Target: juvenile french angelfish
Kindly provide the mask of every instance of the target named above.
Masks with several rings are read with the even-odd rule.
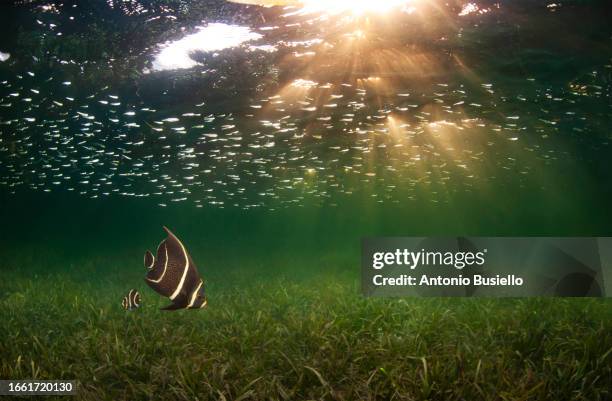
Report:
[[[122,306],[124,310],[130,311],[135,309],[139,307],[141,302],[141,298],[139,293],[136,289],[131,289],[128,293],[123,299],[122,302]]]
[[[204,282],[198,273],[197,268],[182,242],[167,228],[163,227],[168,236],[159,244],[155,258],[148,249],[144,256],[144,265],[148,270],[145,281],[152,289],[161,295],[169,298],[172,303],[161,310],[192,309],[204,308],[207,304],[207,298],[205,294]]]

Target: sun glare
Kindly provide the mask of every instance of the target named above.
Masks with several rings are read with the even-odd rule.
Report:
[[[414,0],[380,0],[376,1],[368,0],[301,0],[301,13],[313,13],[324,12],[330,14],[339,14],[349,12],[356,15],[360,15],[368,13],[383,13],[398,8],[404,8],[409,6]]]

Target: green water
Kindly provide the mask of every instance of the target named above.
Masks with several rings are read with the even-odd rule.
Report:
[[[491,374],[518,350],[526,353],[546,382],[536,398],[550,397],[559,379],[570,383],[564,391],[591,399],[605,399],[611,371],[604,369],[611,338],[597,330],[609,328],[609,303],[487,304],[485,310],[500,321],[478,320],[477,304],[371,302],[359,298],[360,238],[370,236],[476,235],[487,236],[610,236],[612,185],[612,9],[607,1],[450,1],[416,0],[388,13],[302,13],[293,8],[248,6],[220,1],[153,0],[113,1],[8,1],[0,5],[0,215],[2,223],[0,300],[5,308],[3,334],[16,343],[5,347],[1,378],[33,376],[15,363],[21,354],[40,364],[39,378],[89,377],[74,370],[68,357],[37,357],[14,333],[24,333],[25,341],[55,344],[55,333],[70,333],[72,321],[89,322],[77,332],[89,338],[85,344],[112,343],[112,333],[125,334],[182,324],[185,338],[205,348],[211,338],[193,333],[223,326],[228,318],[249,344],[267,336],[295,363],[316,365],[316,352],[300,343],[298,334],[283,341],[282,330],[326,330],[337,317],[341,322],[329,343],[313,337],[310,344],[341,350],[344,335],[376,371],[384,357],[367,358],[374,349],[390,351],[387,371],[416,368],[373,339],[374,321],[387,321],[382,334],[392,344],[418,323],[438,318],[451,337],[455,320],[492,339],[483,352],[507,345],[503,359],[484,361]],[[168,318],[156,310],[166,303],[143,284],[142,254],[162,240],[164,224],[183,240],[208,283],[212,313]],[[557,377],[541,364],[566,334],[577,340],[581,329],[600,341],[582,361],[595,378],[582,393],[572,371]],[[150,383],[152,379],[127,374],[133,357],[127,342],[117,354],[92,356],[119,364],[106,372],[119,389],[129,375],[130,390],[104,392],[102,383],[90,388],[84,398],[137,399],[153,393],[133,383]],[[237,398],[244,386],[262,374],[260,365],[233,377],[237,388],[223,389],[224,377],[165,382],[158,390],[182,389],[169,398],[194,399],[194,394],[216,388],[201,399]],[[296,386],[290,398],[389,399],[392,393],[333,393],[307,368],[297,366],[316,382],[284,378]],[[389,374],[381,386],[396,388],[395,397],[443,399],[451,378],[438,376],[418,396],[404,378]],[[541,323],[551,332],[540,351],[534,344],[492,341],[504,337],[503,321],[507,318],[519,337],[539,334],[543,328],[529,318],[531,307],[549,311],[552,318]],[[438,337],[425,347],[416,340],[403,351],[443,366],[459,366],[429,351],[445,343]],[[141,289],[144,305],[124,327],[121,297],[131,288]],[[273,326],[286,312],[293,321],[274,333],[257,331],[257,322],[238,323],[232,316],[258,316]],[[245,362],[228,332],[217,345],[233,358],[212,365],[234,368]],[[181,356],[199,369],[207,365],[178,347],[162,358],[165,363]],[[276,399],[283,392],[267,382],[256,394]],[[527,397],[529,385],[517,390],[505,384],[510,399]],[[508,378],[538,385],[520,368]],[[457,352],[470,360],[472,374],[478,360],[468,347]],[[355,368],[355,380],[365,384],[372,371]],[[390,312],[398,306],[413,305],[415,314]],[[27,328],[26,318],[41,317],[40,327]],[[157,353],[148,348],[141,357],[153,364]],[[582,306],[587,310],[578,326],[571,323]],[[495,385],[488,386],[485,398],[495,399]],[[48,320],[43,319],[46,293],[49,300]],[[324,365],[323,376],[340,367]],[[259,286],[268,294],[256,301]],[[468,391],[455,397],[481,396]],[[95,337],[105,330],[109,338]],[[78,339],[65,334],[72,345]]]
[[[135,242],[163,223],[209,243],[226,244],[231,237],[272,247],[278,241],[290,242],[291,251],[321,255],[320,247],[351,249],[363,235],[479,234],[484,235],[609,235],[611,75],[610,8],[603,2],[569,2],[559,5],[546,2],[456,3],[441,6],[431,2],[410,3],[403,11],[384,14],[350,15],[299,14],[293,9],[255,7],[221,2],[111,2],[90,4],[29,2],[3,5],[4,53],[11,56],[0,65],[1,85],[0,185],[13,239],[38,244],[37,238],[91,236],[86,247],[124,236]]]

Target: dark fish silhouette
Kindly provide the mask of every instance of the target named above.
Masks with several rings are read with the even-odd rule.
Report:
[[[161,295],[170,298],[172,303],[161,310],[192,309],[204,308],[207,304],[207,300],[204,290],[204,284],[191,257],[182,243],[168,228],[163,227],[167,234],[167,238],[161,242],[157,249],[157,254],[155,258],[148,249],[144,256],[144,264],[148,271],[145,281],[152,289]]]
[[[136,289],[131,289],[128,293],[123,299],[122,301],[122,305],[123,309],[130,311],[135,309],[139,307],[141,302],[141,298],[139,293]]]

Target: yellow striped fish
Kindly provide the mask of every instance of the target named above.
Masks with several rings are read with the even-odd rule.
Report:
[[[204,283],[193,260],[180,240],[167,228],[163,227],[167,234],[167,238],[160,243],[157,249],[156,258],[148,249],[144,256],[144,265],[148,269],[145,281],[152,289],[161,295],[169,298],[172,303],[161,310],[194,309],[199,309],[207,307],[207,300]]]
[[[122,302],[122,306],[124,310],[130,311],[135,309],[139,307],[141,302],[141,297],[138,291],[134,289],[131,289],[128,293],[123,299]]]

